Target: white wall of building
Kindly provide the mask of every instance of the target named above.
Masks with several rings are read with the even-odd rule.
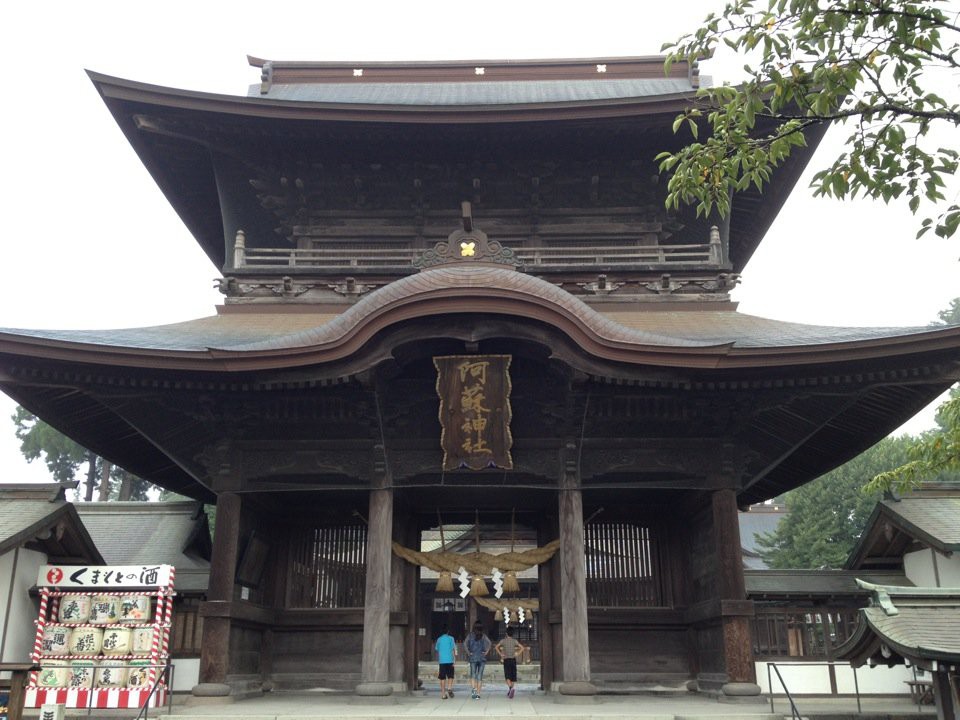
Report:
[[[960,556],[947,557],[931,549],[925,549],[904,554],[904,567],[907,578],[919,587],[945,587],[960,588]]]
[[[37,603],[29,595],[29,589],[35,585],[40,567],[46,563],[46,554],[20,548],[8,552],[0,557],[0,637],[4,637],[1,662],[27,662],[33,648],[36,630],[34,622],[37,618],[38,608]],[[4,628],[5,618],[7,623]]]
[[[903,666],[895,666],[891,668],[880,666],[872,668],[865,666],[856,670],[856,685],[853,668],[843,663],[835,663],[838,694],[855,695],[857,684],[861,695],[876,695],[909,694],[909,688],[904,682],[913,679],[912,669]],[[787,664],[775,663],[791,695],[831,695],[829,668],[825,665],[810,663]],[[768,683],[768,662],[756,661],[757,681],[765,695],[769,693],[772,684],[774,695],[783,695],[784,691],[776,674],[771,667],[770,677],[773,683]]]
[[[199,676],[200,658],[180,658],[173,661],[174,669],[172,688],[173,692],[190,692],[194,686],[199,683]]]

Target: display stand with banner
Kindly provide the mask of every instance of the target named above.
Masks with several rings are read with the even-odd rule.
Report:
[[[169,638],[172,616],[175,568],[169,565],[137,566],[53,566],[41,566],[39,576],[40,606],[35,643],[30,659],[42,669],[32,672],[24,694],[24,708],[37,708],[49,704],[61,704],[69,708],[123,708],[159,707],[166,704],[168,692],[164,670],[169,662]]]

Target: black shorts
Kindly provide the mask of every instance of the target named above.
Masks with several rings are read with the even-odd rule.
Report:
[[[505,680],[516,682],[517,678],[517,663],[515,658],[503,658],[503,668]]]
[[[440,663],[439,666],[438,678],[442,680],[443,679],[454,679],[454,663]]]

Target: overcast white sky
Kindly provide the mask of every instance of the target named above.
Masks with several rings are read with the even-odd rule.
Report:
[[[211,288],[218,272],[201,253],[142,166],[85,75],[84,69],[166,86],[241,95],[260,75],[246,64],[246,54],[277,60],[416,60],[587,57],[658,54],[661,44],[695,28],[708,11],[722,8],[723,0],[679,0],[668,4],[641,2],[576,3],[485,0],[479,3],[433,2],[211,2],[174,0],[152,5],[118,2],[8,3],[0,36],[5,57],[5,108],[0,118],[3,151],[0,178],[5,232],[0,237],[0,327],[91,328],[155,325],[209,315],[222,296]],[[914,239],[918,221],[904,209],[861,202],[814,201],[802,180],[748,267],[735,296],[744,312],[786,320],[831,325],[925,325],[960,292],[960,240]],[[0,483],[49,479],[42,463],[25,464],[9,420],[15,403],[0,394]],[[846,136],[842,131],[829,134],[809,171],[822,167]],[[702,73],[730,80],[739,64],[717,59],[705,65]],[[932,424],[929,412],[906,428],[915,433]]]

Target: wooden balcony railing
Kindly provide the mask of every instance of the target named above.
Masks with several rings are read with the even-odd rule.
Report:
[[[515,257],[526,268],[565,269],[607,267],[630,267],[640,265],[667,266],[720,265],[723,259],[718,232],[708,243],[679,245],[647,246],[608,245],[600,246],[522,247],[515,250]],[[384,269],[410,268],[414,258],[424,251],[407,247],[385,248],[323,248],[301,249],[267,248],[246,248],[242,233],[238,233],[234,255],[234,269],[287,270],[291,268],[343,269]]]

